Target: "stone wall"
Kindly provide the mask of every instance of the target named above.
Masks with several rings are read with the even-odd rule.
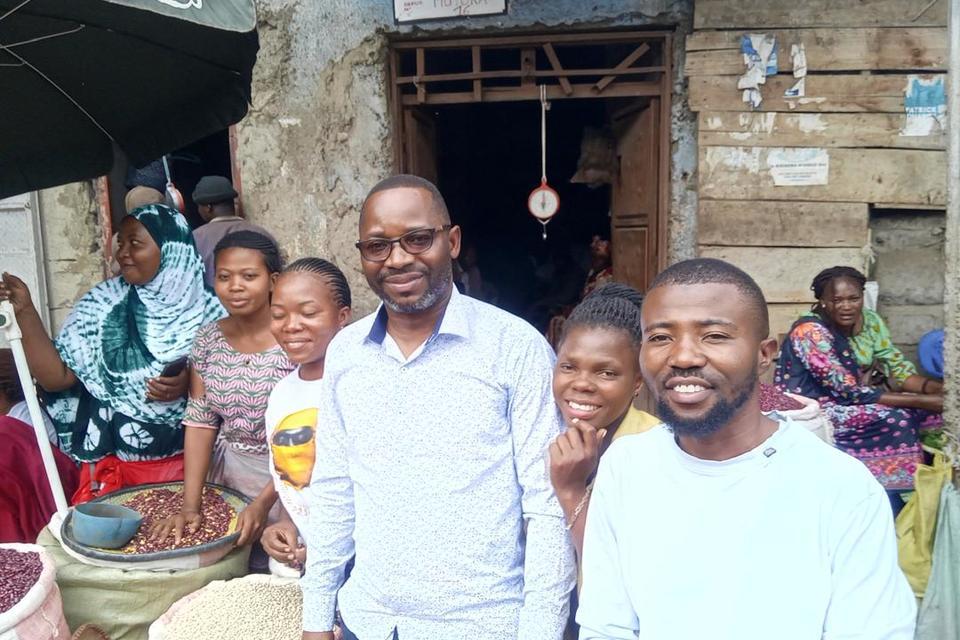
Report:
[[[907,357],[916,362],[916,346],[923,333],[943,326],[944,281],[943,277],[945,218],[942,212],[891,211],[874,214],[871,219],[872,245],[877,256],[872,276],[879,286],[878,309],[888,324],[894,343],[903,350]]]
[[[694,121],[686,108],[682,72],[682,36],[690,25],[693,0],[551,0],[511,0],[508,15],[425,23],[411,27],[394,25],[391,3],[385,0],[258,0],[261,49],[254,77],[253,107],[238,128],[238,157],[246,216],[272,229],[291,258],[318,253],[335,261],[345,270],[354,289],[358,314],[371,310],[376,302],[363,280],[354,247],[358,209],[366,190],[392,172],[392,143],[387,95],[386,55],[388,40],[391,36],[479,34],[499,35],[518,30],[604,29],[653,25],[678,28],[672,140],[673,146],[669,257],[673,260],[694,254],[696,196],[695,191],[696,146]]]
[[[39,191],[39,201],[47,286],[47,295],[53,334],[57,332],[78,298],[103,279],[104,274],[98,212],[92,182],[80,182]]]

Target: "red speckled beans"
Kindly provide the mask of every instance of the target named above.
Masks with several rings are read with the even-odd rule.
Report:
[[[804,405],[779,391],[775,386],[762,383],[760,391],[760,407],[762,412],[779,411],[789,411],[803,409]]]
[[[159,542],[150,542],[149,532],[154,523],[180,512],[183,501],[182,493],[166,489],[155,489],[141,493],[124,503],[125,506],[135,510],[142,515],[143,520],[135,537],[120,551],[130,554],[140,554],[192,547],[219,539],[226,535],[235,513],[233,508],[225,502],[221,495],[213,489],[205,487],[203,492],[201,509],[203,521],[199,529],[192,534],[185,530],[182,538],[179,544],[175,544],[173,534]]]
[[[0,549],[0,613],[4,613],[17,604],[38,580],[42,571],[42,563],[39,556],[36,552],[21,552],[9,549]]]

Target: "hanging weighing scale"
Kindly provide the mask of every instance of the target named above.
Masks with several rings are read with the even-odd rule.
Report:
[[[541,162],[542,168],[541,183],[529,194],[527,202],[528,210],[540,223],[543,227],[543,239],[547,240],[547,225],[558,211],[560,204],[559,194],[548,185],[546,173],[546,112],[549,108],[549,104],[546,99],[546,86],[541,84],[540,89],[541,115]]]

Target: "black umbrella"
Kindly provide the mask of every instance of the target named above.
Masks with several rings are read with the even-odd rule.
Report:
[[[258,45],[254,0],[0,0],[0,197],[104,175],[111,169],[116,144],[137,167],[239,121],[246,113]]]

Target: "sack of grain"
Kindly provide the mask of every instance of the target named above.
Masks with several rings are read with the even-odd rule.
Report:
[[[176,602],[211,582],[245,575],[248,570],[249,546],[235,549],[214,565],[193,570],[171,571],[142,570],[138,568],[111,568],[91,566],[81,562],[69,555],[47,528],[38,536],[38,543],[56,563],[58,584],[63,600],[63,611],[69,626],[75,628],[87,623],[97,624],[113,640],[147,640],[149,626]]]
[[[258,574],[226,581],[216,581],[174,603],[167,612],[149,627],[149,640],[235,640],[239,638],[255,638],[259,640],[301,640],[302,596],[298,580]]]
[[[60,594],[56,581],[56,571],[54,561],[40,546],[27,544],[0,544],[0,640],[40,640],[67,639],[70,634],[63,612]]]

